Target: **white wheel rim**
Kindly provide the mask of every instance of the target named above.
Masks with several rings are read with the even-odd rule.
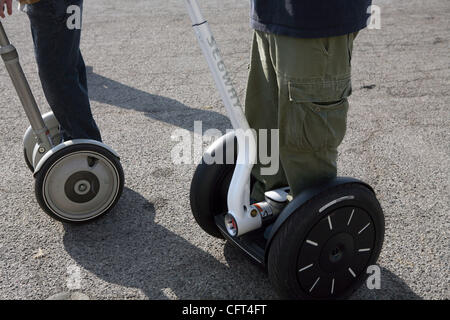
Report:
[[[67,155],[56,161],[47,171],[43,181],[43,192],[44,200],[48,208],[56,215],[66,220],[75,221],[84,221],[92,219],[100,215],[110,208],[114,202],[119,192],[120,186],[120,176],[117,169],[113,163],[103,155],[92,151],[79,151]],[[89,200],[74,201],[73,196],[86,196],[90,193]],[[68,194],[66,189],[73,190],[73,194]],[[81,179],[73,179],[80,174]],[[89,159],[95,159],[95,161],[90,163]],[[87,179],[86,176],[96,178]],[[89,180],[96,180],[91,184]]]

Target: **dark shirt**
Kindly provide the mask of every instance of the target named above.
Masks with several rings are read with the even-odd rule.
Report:
[[[368,9],[373,0],[251,0],[251,28],[265,32],[301,38],[316,38],[342,35],[358,31],[366,27],[370,16]]]

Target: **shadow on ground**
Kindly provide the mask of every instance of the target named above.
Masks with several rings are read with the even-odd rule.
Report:
[[[413,291],[405,282],[405,281],[390,271],[383,267],[380,267],[381,271],[381,288],[370,290],[364,283],[349,299],[380,300],[418,300],[422,298],[415,293]],[[248,258],[239,252],[240,251],[227,241],[224,250],[224,254],[227,262],[231,270],[238,270],[244,268],[244,269],[255,264]],[[266,273],[262,273],[258,275],[262,281],[269,281]],[[270,292],[273,294],[272,299],[278,299],[274,292]],[[254,281],[258,281],[256,278]]]
[[[89,96],[91,100],[127,109],[135,110],[143,113],[150,118],[170,124],[188,130],[193,131],[194,127],[194,121],[202,121],[203,130],[216,128],[224,132],[228,128],[232,128],[229,119],[225,116],[219,113],[212,111],[191,108],[173,99],[148,93],[134,88],[127,85],[95,73],[92,66],[87,67],[89,90]]]
[[[83,268],[106,282],[139,289],[150,299],[167,299],[167,291],[180,299],[265,299],[273,297],[273,292],[264,273],[254,266],[244,264],[236,268],[230,268],[206,252],[196,247],[173,232],[154,222],[159,206],[164,205],[164,201],[149,202],[138,193],[126,188],[118,206],[104,218],[90,224],[81,226],[65,225],[64,246],[69,255]],[[233,256],[240,253],[234,251]]]
[[[153,222],[159,207],[166,204],[164,199],[151,203],[139,194],[125,187],[123,196],[116,208],[105,217],[89,224],[80,226],[65,224],[64,246],[69,255],[83,268],[108,283],[119,285],[126,288],[139,288],[148,299],[166,299],[170,298],[187,299],[277,299],[264,270],[254,263],[228,242],[217,250],[224,250],[226,264],[221,263],[217,259],[166,228]],[[403,280],[385,268],[381,268],[381,290],[369,290],[364,284],[350,299],[421,299]],[[112,293],[118,298],[127,298],[119,294]],[[93,297],[99,299],[103,297]]]

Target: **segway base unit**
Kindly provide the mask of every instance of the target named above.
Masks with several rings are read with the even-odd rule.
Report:
[[[23,139],[25,164],[33,172],[35,179],[35,194],[38,202],[43,210],[52,217],[63,222],[78,223],[90,221],[106,214],[116,205],[122,193],[124,184],[124,176],[119,157],[113,150],[104,144],[95,140],[79,139],[63,141],[60,132],[59,123],[52,112],[41,114],[19,61],[19,57],[16,49],[9,40],[0,21],[0,53],[31,126],[26,131]]]
[[[381,250],[384,236],[384,219],[382,210],[373,190],[369,185],[356,179],[339,177],[322,183],[305,191],[289,202],[288,187],[266,192],[264,202],[250,204],[251,172],[256,155],[255,137],[248,133],[250,129],[238,99],[236,91],[230,82],[223,79],[230,79],[218,48],[207,22],[202,16],[196,0],[185,0],[194,31],[220,93],[234,130],[216,141],[208,149],[196,170],[191,184],[190,199],[193,216],[202,229],[212,236],[226,239],[267,270],[271,282],[280,296],[289,299],[333,299],[346,297],[359,287],[366,277],[366,267],[376,263]],[[227,162],[229,155],[226,151],[233,151],[233,163]],[[229,147],[231,142],[237,142],[237,147]],[[211,163],[213,157],[217,162]]]

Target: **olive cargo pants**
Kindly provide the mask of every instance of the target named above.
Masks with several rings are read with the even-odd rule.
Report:
[[[345,137],[348,106],[347,98],[351,93],[351,58],[353,43],[356,33],[336,37],[308,39],[288,37],[255,31],[253,39],[251,62],[245,102],[245,112],[251,128],[256,129],[268,129],[270,143],[270,129],[279,129],[279,146],[280,164],[278,173],[274,175],[261,175],[262,164],[256,163],[252,173],[256,181],[252,193],[252,199],[259,201],[263,199],[263,192],[290,185],[292,196],[296,196],[306,188],[337,175],[337,148]],[[270,144],[267,150],[272,150]]]

